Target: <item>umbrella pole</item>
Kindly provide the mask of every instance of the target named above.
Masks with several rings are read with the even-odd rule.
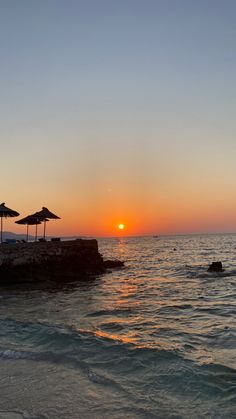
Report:
[[[26,242],[28,242],[28,235],[29,229],[29,225],[27,223],[27,231],[26,238]]]
[[[37,241],[37,223],[36,226],[35,237],[35,241]]]
[[[43,236],[45,240],[46,227],[46,221],[44,219],[44,236]]]
[[[4,217],[1,217],[1,244],[2,242],[2,234],[3,222],[2,218]]]

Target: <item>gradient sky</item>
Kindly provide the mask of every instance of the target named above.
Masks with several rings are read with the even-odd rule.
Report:
[[[124,222],[127,235],[199,232],[219,232],[236,231],[236,82],[236,2],[229,0],[36,0],[0,0],[0,127],[1,149],[0,182],[1,200],[24,216],[45,206],[62,217],[62,221],[52,221],[48,226],[48,234],[115,235],[117,223]],[[5,229],[21,233],[25,228],[8,219],[4,224]]]

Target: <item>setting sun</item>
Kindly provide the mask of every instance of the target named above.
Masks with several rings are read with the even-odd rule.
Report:
[[[125,228],[125,225],[123,224],[119,224],[118,227],[121,231],[122,230]]]

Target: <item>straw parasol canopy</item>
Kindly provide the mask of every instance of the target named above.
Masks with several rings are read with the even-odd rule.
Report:
[[[41,221],[36,217],[32,215],[29,215],[20,220],[16,221],[15,222],[15,223],[20,224],[27,225],[26,239],[27,243],[28,241],[29,225],[36,225],[35,241],[36,239],[37,241],[37,225],[41,224]]]
[[[3,217],[7,218],[8,217],[15,217],[19,216],[19,214],[18,212],[11,209],[5,206],[5,203],[1,203],[3,204],[0,204],[0,209],[1,227],[1,242],[2,244],[2,239],[3,221]]]
[[[50,219],[59,219],[61,218],[50,211],[46,207],[42,207],[42,210],[37,212],[32,215],[40,220],[44,222],[44,234],[43,236],[45,240],[46,228],[46,222]]]

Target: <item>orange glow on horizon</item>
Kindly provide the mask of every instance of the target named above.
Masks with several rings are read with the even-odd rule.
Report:
[[[152,200],[140,201],[134,198],[131,202],[122,190],[127,201],[116,198],[107,203],[104,199],[90,200],[85,196],[80,200],[87,202],[85,207],[76,197],[73,202],[69,199],[65,202],[61,198],[46,197],[43,201],[51,211],[61,216],[61,220],[52,220],[48,222],[46,232],[48,236],[72,237],[76,236],[103,237],[147,235],[196,233],[211,232],[235,232],[235,211],[236,205],[233,201],[230,206],[226,199],[216,198],[211,194],[211,201],[207,200],[206,194],[201,196],[201,201],[198,194],[193,196],[189,193],[188,200],[184,194],[177,193],[165,197],[165,200],[155,196]],[[23,225],[14,224],[16,220],[40,209],[43,205],[41,199],[25,201],[20,205],[17,199],[7,200],[8,205],[19,212],[21,216],[14,218],[10,218],[4,222],[4,231],[14,232],[20,234],[25,234],[26,229]],[[43,235],[43,226],[38,226],[38,235]],[[30,234],[34,236],[35,227],[30,227]]]

